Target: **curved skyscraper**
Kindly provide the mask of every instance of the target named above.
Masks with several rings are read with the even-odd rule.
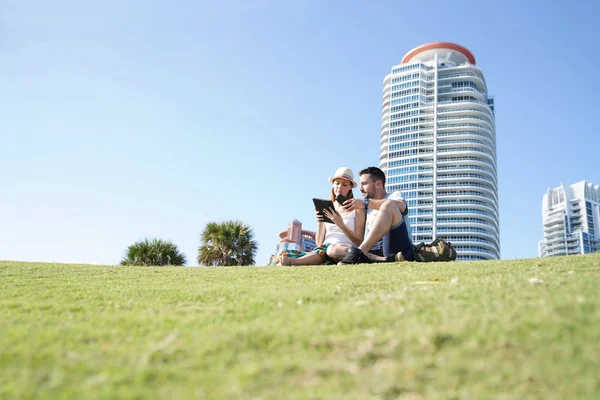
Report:
[[[401,190],[409,207],[409,220],[414,243],[428,242],[439,236],[452,242],[458,253],[458,260],[500,259],[496,140],[493,98],[489,97],[485,78],[472,53],[461,45],[439,42],[422,45],[408,52],[384,79],[381,137],[380,168],[386,173],[388,191]]]

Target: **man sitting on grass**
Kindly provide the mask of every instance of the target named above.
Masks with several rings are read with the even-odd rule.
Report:
[[[367,213],[366,224],[367,233],[362,243],[358,246],[347,246],[341,245],[331,251],[345,253],[340,264],[353,264],[379,262],[406,261],[412,261],[414,248],[405,217],[408,212],[407,206],[399,190],[388,194],[385,188],[385,175],[382,170],[376,167],[370,167],[360,171],[360,190],[363,195],[363,199],[349,199],[343,205],[348,211],[352,210],[365,209]]]

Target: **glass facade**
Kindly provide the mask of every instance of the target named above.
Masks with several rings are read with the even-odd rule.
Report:
[[[471,56],[442,46],[419,53],[399,66],[395,66],[384,81],[380,158],[380,167],[387,175],[387,191],[400,190],[407,201],[412,237],[415,243],[430,242],[438,236],[455,244],[459,260],[483,260],[500,258],[495,118],[493,98],[488,96],[485,79],[481,69],[469,61]]]

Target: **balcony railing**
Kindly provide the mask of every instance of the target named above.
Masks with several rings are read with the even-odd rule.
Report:
[[[470,100],[466,99],[454,101],[451,99],[440,99],[439,101],[438,99],[438,104],[441,103],[462,103],[462,102],[479,104],[484,106],[488,108],[489,111],[489,105],[486,103],[480,101],[474,100]],[[446,104],[441,104],[444,105],[448,105]]]
[[[472,93],[476,93],[480,95],[485,98],[486,97],[486,93],[473,88],[465,87],[461,88],[453,88],[449,90],[438,90],[438,95],[452,94],[457,93],[463,93],[467,92]]]
[[[448,79],[452,78],[461,77],[475,77],[479,79],[480,80],[482,80],[480,76],[474,73],[468,72],[460,72],[462,73],[443,74],[439,74],[438,76],[438,80]]]

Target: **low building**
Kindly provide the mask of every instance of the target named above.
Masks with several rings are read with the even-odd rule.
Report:
[[[295,220],[289,224],[288,229],[280,233],[280,240],[277,246],[275,254],[271,256],[270,264],[272,262],[274,256],[283,250],[294,250],[308,252],[312,251],[316,247],[315,236],[315,232],[302,229],[302,222]]]
[[[547,192],[543,197],[542,208],[543,230],[543,238],[538,245],[538,252],[540,257],[559,256],[592,253],[600,250],[600,190],[599,186],[586,181],[582,181],[569,186],[562,185]]]

